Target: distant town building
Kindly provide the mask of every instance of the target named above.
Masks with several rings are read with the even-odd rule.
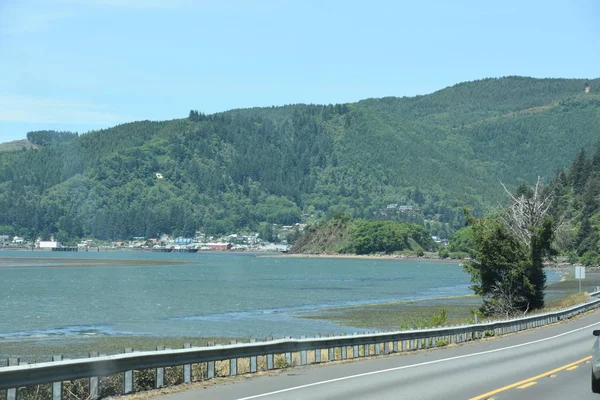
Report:
[[[59,242],[55,241],[40,241],[37,243],[37,247],[40,248],[45,248],[49,249],[62,247],[61,246],[61,244]]]
[[[24,239],[22,237],[14,236],[12,240],[12,244],[13,243],[17,244],[24,243]]]
[[[10,240],[8,239],[10,239],[8,235],[0,235],[0,242],[5,242]]]
[[[211,250],[228,250],[232,248],[232,244],[230,243],[207,243],[206,246],[207,247]]]
[[[590,93],[590,87],[589,83],[586,83],[585,87],[584,89],[585,93]]]

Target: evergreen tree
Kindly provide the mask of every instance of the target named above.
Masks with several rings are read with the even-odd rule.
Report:
[[[569,181],[575,192],[578,194],[582,193],[590,171],[590,164],[588,159],[584,150],[582,149],[577,153],[575,158],[572,163],[569,170]]]

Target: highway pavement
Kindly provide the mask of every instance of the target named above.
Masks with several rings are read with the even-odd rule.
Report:
[[[539,399],[557,400],[574,399],[583,400],[600,398],[590,391],[590,361],[591,349],[595,339],[592,335],[592,329],[600,329],[600,310],[576,319],[499,338],[473,342],[443,349],[413,352],[363,359],[351,362],[326,364],[296,368],[265,375],[233,380],[204,388],[198,388],[161,397],[165,400],[183,400],[202,399],[237,400],[262,399],[266,400],[313,399],[343,400],[362,399],[405,399],[409,400],[432,399],[504,400]]]

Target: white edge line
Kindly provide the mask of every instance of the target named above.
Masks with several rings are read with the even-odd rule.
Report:
[[[475,353],[468,354],[442,359],[429,361],[416,364],[409,365],[368,372],[359,374],[342,377],[298,386],[241,398],[236,400],[248,400],[260,398],[297,390],[346,380],[367,376],[390,372],[445,362],[471,357],[479,356],[498,352],[535,344],[546,341],[555,339],[576,332],[587,329],[596,325],[600,324],[600,321],[592,324],[550,337],[502,348]]]

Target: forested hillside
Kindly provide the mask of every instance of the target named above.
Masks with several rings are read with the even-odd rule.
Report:
[[[55,235],[62,241],[83,236],[104,239],[125,239],[135,236],[153,237],[161,233],[190,236],[198,229],[207,233],[230,233],[242,230],[257,230],[261,223],[289,225],[320,215],[331,215],[342,212],[357,218],[385,218],[426,225],[435,234],[446,237],[463,223],[461,205],[466,203],[477,215],[505,200],[499,180],[514,187],[524,180],[532,184],[537,176],[551,177],[561,168],[568,165],[579,150],[591,148],[600,135],[600,87],[600,80],[506,78],[466,82],[423,97],[368,99],[357,103],[322,106],[304,105],[236,110],[210,115],[191,110],[187,118],[160,122],[140,121],[79,135],[67,132],[32,132],[27,135],[35,148],[0,153],[0,232],[28,237]],[[591,85],[591,93],[583,93],[586,82]]]
[[[571,262],[579,261],[587,265],[600,265],[600,139],[594,149],[587,154],[583,150],[577,153],[569,167],[563,171],[559,171],[547,189],[552,192],[555,199],[552,209],[553,217],[560,227],[557,234],[556,247],[559,252],[568,255]]]

